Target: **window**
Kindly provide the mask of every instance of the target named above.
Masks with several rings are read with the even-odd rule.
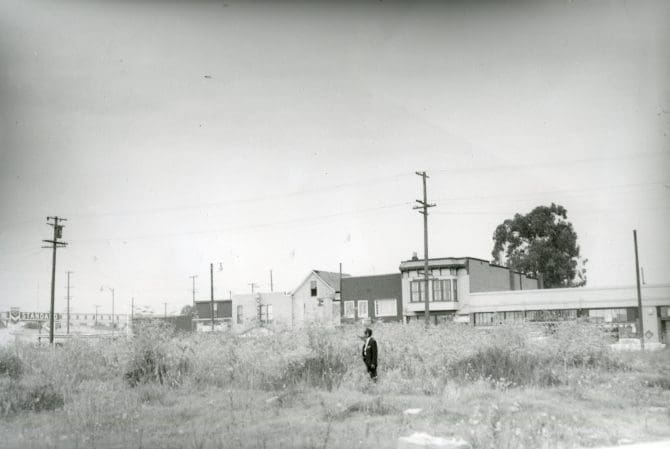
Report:
[[[433,301],[451,301],[451,280],[448,279],[444,280],[433,280]]]
[[[410,302],[421,302],[424,300],[425,286],[425,280],[414,280],[416,281],[411,281],[410,286]]]
[[[237,315],[237,324],[242,324],[243,320],[243,307],[242,305],[238,305],[236,309]]]
[[[344,301],[344,317],[347,318],[355,318],[355,302],[353,301]]]
[[[316,280],[312,280],[311,282],[310,280],[310,296],[312,297],[316,297],[317,295],[317,284]]]
[[[590,309],[588,314],[589,318],[589,321],[595,322],[616,323],[624,323],[629,322],[628,312],[626,308],[618,308],[616,309]],[[633,320],[629,320],[632,322]]]
[[[397,304],[396,299],[382,299],[378,300],[375,300],[374,304],[375,308],[375,317],[396,316],[397,314]]]
[[[271,323],[273,320],[273,307],[272,305],[268,305],[264,308],[266,308],[265,315],[265,320],[267,323]]]
[[[357,302],[358,312],[358,318],[368,318],[368,301],[366,300],[360,300]]]
[[[458,301],[458,294],[457,283],[457,279],[453,279],[452,283],[453,293],[453,301]]]

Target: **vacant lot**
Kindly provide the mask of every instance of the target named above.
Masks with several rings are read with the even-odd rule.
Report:
[[[647,354],[617,354],[610,352],[607,337],[590,325],[565,322],[546,336],[540,327],[504,327],[487,331],[454,325],[434,327],[427,331],[421,326],[380,325],[373,330],[380,345],[380,382],[370,384],[359,356],[361,328],[283,330],[247,337],[226,334],[176,335],[158,325],[145,327],[136,338],[102,342],[72,341],[56,349],[16,343],[0,350],[0,439],[4,447],[39,448],[317,448],[396,447],[397,437],[417,431],[466,440],[473,448],[562,448],[619,444],[629,441],[657,440],[670,437],[670,351]],[[419,414],[403,414],[409,408],[421,408]]]

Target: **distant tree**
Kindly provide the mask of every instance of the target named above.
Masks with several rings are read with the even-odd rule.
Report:
[[[588,260],[580,258],[580,249],[577,243],[577,235],[571,223],[567,221],[567,210],[562,206],[552,203],[551,206],[538,206],[526,215],[515,214],[514,218],[505,220],[502,224],[498,225],[493,235],[494,245],[492,252],[493,262],[507,267],[532,277],[541,277],[545,288],[582,286],[586,284],[586,264]]]
[[[191,315],[192,311],[192,306],[190,305],[184,305],[181,310],[180,315],[184,316],[185,315]]]

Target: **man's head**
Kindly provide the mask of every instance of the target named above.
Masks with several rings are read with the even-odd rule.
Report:
[[[372,336],[372,330],[370,328],[366,328],[364,334],[366,338]]]

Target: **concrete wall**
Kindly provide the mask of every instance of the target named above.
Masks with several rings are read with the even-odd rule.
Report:
[[[489,264],[488,262],[469,258],[468,262],[470,278],[470,293],[494,291],[517,290],[529,290],[538,288],[538,281],[521,274],[510,271],[508,268]]]
[[[234,328],[246,328],[259,325],[258,306],[257,298],[260,298],[261,305],[265,307],[272,306],[272,320],[271,324],[282,326],[292,326],[294,314],[296,311],[291,295],[281,292],[260,292],[253,295],[249,294],[245,295],[233,295],[232,306],[232,319]],[[242,307],[242,323],[237,322],[238,305]],[[265,320],[267,308],[263,311]]]

